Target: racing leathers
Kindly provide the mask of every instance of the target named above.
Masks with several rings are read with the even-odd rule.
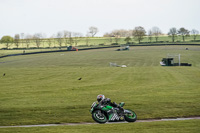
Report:
[[[119,108],[121,114],[122,113],[124,112],[124,109],[120,106],[114,102],[111,102],[110,98],[106,98],[99,102],[99,105],[102,106],[110,105],[110,106]]]

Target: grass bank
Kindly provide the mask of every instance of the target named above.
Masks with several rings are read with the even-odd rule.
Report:
[[[188,46],[189,50],[185,50],[185,46],[162,46],[158,47],[134,47],[127,51],[115,51],[115,49],[110,49],[94,50],[74,52],[57,53],[11,57],[0,59],[0,120],[0,125],[19,125],[36,124],[55,123],[78,122],[91,122],[93,121],[89,112],[90,106],[96,99],[97,94],[104,94],[116,102],[124,101],[126,103],[125,107],[134,110],[138,115],[138,119],[159,118],[175,117],[196,116],[200,116],[200,108],[199,104],[200,98],[199,94],[200,90],[200,47],[196,46]],[[192,63],[192,67],[160,67],[159,62],[165,57],[167,53],[180,53],[182,62]],[[128,66],[127,68],[109,67],[109,62],[114,62],[118,64],[124,64]],[[81,76],[83,80],[78,80]],[[2,75],[6,72],[6,76]]]

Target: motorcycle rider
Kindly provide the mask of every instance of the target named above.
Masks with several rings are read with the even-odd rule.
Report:
[[[119,108],[121,114],[125,113],[124,112],[124,109],[120,106],[114,102],[111,102],[110,98],[105,98],[105,96],[101,94],[100,93],[97,97],[97,100],[100,105],[110,105],[110,106]]]

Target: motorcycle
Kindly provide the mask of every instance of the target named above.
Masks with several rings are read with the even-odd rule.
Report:
[[[126,110],[125,108],[123,113],[119,108],[110,106],[108,105],[104,105],[104,106],[99,104],[96,102],[94,102],[91,107],[90,114],[91,112],[93,120],[101,124],[108,122],[117,122],[121,121],[134,122],[137,120],[137,116],[135,112],[131,110],[127,109]],[[126,104],[123,102],[122,102],[118,104],[120,105],[118,106],[122,107]]]

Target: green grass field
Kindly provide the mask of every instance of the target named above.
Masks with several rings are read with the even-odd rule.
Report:
[[[29,132],[38,133],[70,133],[68,132],[77,133],[97,133],[95,132],[102,133],[107,133],[105,132],[114,133],[162,133],[199,133],[200,131],[200,120],[188,120],[184,121],[175,121],[155,122],[137,123],[111,124],[107,124],[102,125],[100,124],[92,125],[88,125],[68,126],[48,127],[41,127],[21,128],[0,128],[1,133],[8,133],[15,132],[25,133]]]
[[[116,102],[124,101],[126,103],[125,107],[134,110],[137,114],[139,119],[177,117],[198,116],[200,115],[200,53],[200,46],[150,46],[152,47],[131,47],[129,51],[117,51],[113,48],[96,50],[81,51],[75,52],[55,53],[31,55],[1,58],[0,63],[0,125],[17,125],[36,124],[55,123],[78,122],[93,122],[89,111],[91,104],[95,101],[98,94],[103,94]],[[163,67],[158,63],[165,57],[167,53],[176,53],[181,54],[181,62],[191,63],[193,67]],[[127,68],[113,67],[109,67],[109,62],[114,62],[118,64],[124,64],[128,66]],[[81,76],[83,80],[78,80]],[[6,72],[6,76],[2,75]],[[186,47],[190,50],[185,50]],[[43,130],[50,130],[45,128]],[[164,123],[162,127],[164,128]]]

